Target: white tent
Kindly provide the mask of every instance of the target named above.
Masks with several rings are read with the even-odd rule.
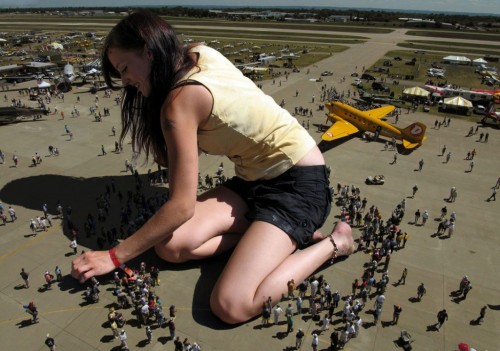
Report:
[[[482,58],[478,58],[478,59],[473,60],[473,65],[478,66],[482,64],[485,64],[485,66],[488,62]]]
[[[443,58],[443,61],[448,63],[463,64],[469,64],[471,61],[472,60],[464,56],[462,56],[451,55]]]
[[[408,88],[403,91],[403,94],[414,96],[425,97],[429,96],[430,92],[424,89],[417,86],[409,88]]]
[[[473,104],[468,100],[467,100],[460,96],[455,97],[449,98],[443,100],[444,105],[459,107],[465,107],[472,108]]]
[[[37,86],[39,87],[37,88],[48,88],[52,85],[51,84],[45,81],[41,81]]]
[[[50,45],[53,49],[57,50],[61,50],[63,49],[63,45],[60,43],[56,42],[52,42]]]

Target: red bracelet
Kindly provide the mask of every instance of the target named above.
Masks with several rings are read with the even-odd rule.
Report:
[[[116,255],[115,250],[116,252],[116,247],[114,247],[110,249],[109,248],[108,252],[111,259],[116,269],[117,268],[121,266],[121,264],[117,258]]]

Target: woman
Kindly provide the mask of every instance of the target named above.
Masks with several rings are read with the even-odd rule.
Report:
[[[125,88],[122,115],[122,139],[130,130],[134,151],[142,151],[163,166],[168,166],[170,198],[142,228],[111,250],[87,252],[73,261],[72,275],[82,282],[93,276],[107,273],[153,246],[160,257],[169,262],[182,262],[214,256],[234,247],[234,252],[214,287],[210,301],[212,311],[226,323],[241,323],[259,314],[265,295],[277,302],[287,288],[286,283],[292,278],[301,282],[325,262],[335,256],[352,254],[353,244],[350,227],[344,223],[337,225],[330,237],[325,238],[316,230],[322,226],[329,213],[331,201],[328,178],[322,154],[311,137],[288,112],[278,106],[271,97],[265,95],[229,61],[216,51],[203,45],[183,46],[170,26],[153,13],[140,11],[123,19],[111,30],[104,45],[102,60],[104,76],[108,85],[112,86],[111,77],[120,77]],[[224,155],[234,162],[237,177],[197,197],[198,171],[198,157],[201,151],[211,154]]]

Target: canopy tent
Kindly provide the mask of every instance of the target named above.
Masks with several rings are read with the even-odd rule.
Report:
[[[458,107],[463,107],[472,108],[473,106],[473,104],[468,100],[467,100],[460,96],[456,96],[458,97],[447,98],[443,100],[443,102],[445,105]]]
[[[473,60],[473,65],[478,66],[482,64],[486,65],[488,62],[482,58],[478,58],[478,59]]]
[[[424,97],[428,97],[430,93],[430,92],[424,89],[417,86],[409,88],[408,88],[403,91],[403,94],[414,96]]]
[[[60,43],[56,42],[52,42],[50,45],[53,49],[57,50],[61,50],[63,49],[63,45]]]
[[[469,64],[471,63],[471,59],[467,58],[468,57],[462,56],[451,55],[443,58],[443,60],[444,62],[461,64],[466,63],[464,64]]]
[[[37,84],[38,88],[48,88],[52,85],[51,84],[45,81],[41,81],[41,82]]]

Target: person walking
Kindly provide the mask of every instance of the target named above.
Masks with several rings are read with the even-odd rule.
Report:
[[[484,320],[487,308],[487,305],[485,305],[480,309],[480,313],[478,318],[477,321],[478,324],[482,324],[482,323]]]
[[[147,343],[148,344],[150,344],[152,340],[153,334],[153,333],[150,326],[146,326],[145,333],[146,331]]]
[[[301,348],[304,336],[304,333],[301,328],[298,328],[298,330],[296,334],[296,344],[295,346],[296,350],[300,350],[300,348]]]
[[[405,267],[402,272],[402,274],[398,282],[398,285],[405,285],[405,283],[408,271],[406,267]]]
[[[9,214],[11,219],[11,222],[15,222],[13,221],[17,220],[17,216],[16,212],[12,206],[9,206],[8,211]]]
[[[47,271],[44,274],[44,279],[46,283],[46,287],[48,291],[49,289],[50,291],[54,276]]]
[[[46,337],[45,341],[45,345],[49,348],[50,351],[55,351],[56,349],[55,344],[55,340],[49,335],[51,334],[47,334]]]
[[[418,185],[416,184],[415,184],[412,189],[412,198],[414,198],[416,193],[417,193],[418,189]]]
[[[393,160],[391,164],[396,164],[397,162],[397,153],[395,153],[393,157]]]
[[[441,221],[447,214],[448,210],[447,211],[447,206],[445,206],[441,209],[441,213],[440,217]]]
[[[122,329],[119,334],[120,345],[122,350],[129,350],[127,342],[127,335],[124,329]]]
[[[423,227],[426,223],[429,217],[429,214],[427,210],[424,210],[423,214],[422,212],[422,225]]]
[[[422,158],[419,162],[418,171],[421,172],[424,164],[424,160]]]
[[[400,315],[402,311],[402,307],[399,305],[394,305],[393,312],[393,318],[392,323],[393,325],[397,325],[399,320]]]
[[[283,311],[279,304],[278,305],[277,304],[273,310],[273,316],[274,320],[273,323],[274,325],[278,325],[279,323],[280,317]]]
[[[329,329],[330,319],[328,318],[328,314],[325,314],[322,320],[321,332],[322,332]]]
[[[462,293],[464,295],[462,295],[463,300],[465,300],[468,294],[472,288],[472,286],[470,282],[469,283],[465,285]]]
[[[319,342],[319,338],[317,334],[315,333],[313,333],[312,338],[312,344],[311,342],[312,349],[313,351],[317,351],[317,349]]]
[[[293,332],[293,327],[294,323],[293,314],[287,314],[286,317],[287,329],[286,333],[287,335],[292,332]]]
[[[37,323],[38,323],[39,319],[38,318],[38,311],[37,307],[32,300],[28,305],[23,305],[23,308],[25,308],[26,312],[32,316],[31,324],[32,322],[32,324]]]
[[[75,255],[77,254],[77,250],[78,246],[76,238],[74,238],[70,243],[69,247],[73,249],[73,254]]]
[[[20,274],[24,282],[24,286],[27,290],[29,287],[29,273],[27,273],[23,267],[20,273]]]
[[[426,289],[423,282],[417,288],[417,297],[418,301],[421,301],[422,297],[426,294]]]
[[[421,213],[419,209],[417,209],[417,211],[415,213],[415,217],[414,224],[417,225],[418,225],[418,221],[421,215]]]
[[[62,272],[59,266],[56,266],[55,268],[55,272],[56,280],[59,282],[61,282],[63,277],[62,274]]]
[[[176,326],[174,320],[171,319],[168,323],[169,332],[170,336],[170,339],[173,340],[176,338]]]
[[[295,303],[296,301],[296,306],[297,314],[302,314],[302,309],[303,301],[300,295],[299,294],[296,298]]]
[[[442,326],[444,323],[444,322],[448,320],[448,315],[446,309],[442,309],[444,310],[439,311],[437,315],[437,319],[438,321],[436,325],[436,328],[438,332]]]
[[[492,194],[490,196],[487,200],[488,202],[491,201],[496,201],[496,195],[497,191],[496,188],[493,188],[492,190]]]

